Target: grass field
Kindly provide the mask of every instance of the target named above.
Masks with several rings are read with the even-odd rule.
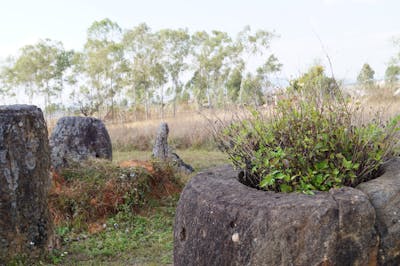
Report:
[[[184,150],[176,150],[175,152],[181,157],[183,161],[188,163],[193,166],[196,171],[204,170],[206,168],[212,167],[223,164],[228,162],[226,155],[216,150],[201,150],[188,149]],[[129,160],[133,160],[146,161],[151,159],[151,151],[141,151],[136,150],[132,151],[113,151],[113,160],[118,163],[119,162]]]

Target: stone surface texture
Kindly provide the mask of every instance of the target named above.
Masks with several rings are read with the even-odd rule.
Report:
[[[40,109],[34,106],[22,105],[14,105],[10,106],[0,106],[0,265],[5,265],[10,258],[16,255],[25,255],[31,257],[37,257],[52,246],[53,237],[52,224],[48,208],[47,196],[50,185],[50,162],[47,127]]]
[[[377,257],[379,240],[375,227],[375,211],[367,196],[359,190],[347,187],[326,192],[316,192],[314,196],[295,193],[284,194],[257,190],[241,184],[237,179],[238,173],[229,166],[223,166],[199,174],[192,178],[181,195],[177,208],[174,229],[174,265],[290,265],[303,266],[322,265],[377,265]]]
[[[52,166],[56,169],[68,166],[71,162],[80,162],[90,157],[107,159],[112,160],[112,146],[110,138],[105,126],[101,120],[90,117],[64,117],[59,119],[50,137],[51,159]]]
[[[169,128],[167,123],[161,123],[156,137],[155,143],[153,147],[153,157],[162,161],[171,161],[178,170],[188,174],[194,172],[193,167],[186,163],[170,148],[168,144],[168,140]]]
[[[376,211],[377,220],[376,222],[376,226],[380,236],[379,261],[379,265],[400,265],[400,158],[395,158],[383,165],[383,174],[377,178],[367,182],[360,184],[357,188],[365,193],[369,198]]]

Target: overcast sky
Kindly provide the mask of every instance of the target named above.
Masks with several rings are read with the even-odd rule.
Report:
[[[142,22],[146,23],[154,30],[165,28],[187,28],[191,31],[216,29],[228,32],[233,36],[246,25],[250,25],[253,29],[262,29],[274,31],[281,36],[274,41],[272,49],[283,64],[283,69],[279,76],[287,79],[298,76],[317,61],[328,66],[324,49],[331,59],[335,76],[348,81],[355,80],[363,63],[368,62],[376,72],[376,78],[382,78],[390,58],[400,51],[393,45],[392,40],[396,36],[400,37],[400,1],[392,0],[278,0],[124,0],[66,0],[0,0],[0,59],[14,53],[25,44],[33,44],[40,39],[48,38],[61,41],[67,49],[81,50],[85,41],[86,30],[94,21],[109,18],[125,29],[131,28]]]

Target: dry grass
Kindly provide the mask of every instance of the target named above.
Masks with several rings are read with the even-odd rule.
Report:
[[[170,130],[169,135],[169,142],[170,146],[176,149],[186,149],[190,148],[195,149],[215,149],[215,144],[209,129],[209,122],[205,117],[224,116],[228,113],[235,113],[231,111],[227,112],[218,111],[218,115],[213,112],[208,111],[200,113],[196,112],[184,113],[180,113],[175,117],[167,118],[163,120],[159,119],[149,120],[127,123],[106,123],[106,126],[112,140],[114,149],[123,151],[136,150],[151,150],[154,143],[154,140],[159,126],[161,122],[167,122]]]
[[[232,108],[223,111],[219,110],[205,110],[200,113],[186,107],[186,112],[183,108],[175,117],[168,117],[164,119],[157,118],[132,122],[123,122],[123,119],[118,122],[105,121],[105,123],[111,138],[114,150],[117,151],[150,151],[153,146],[155,137],[160,123],[167,122],[170,128],[169,139],[169,143],[172,148],[181,150],[186,149],[216,150],[216,145],[212,136],[212,125],[209,118],[216,118],[230,121],[234,116],[246,117],[243,113],[244,108]],[[359,102],[363,119],[367,120],[371,117],[375,117],[375,113],[380,113],[383,119],[388,119],[392,118],[400,113],[400,96],[394,96],[395,87],[377,87],[367,90],[367,95],[365,96],[353,99],[354,103]],[[50,133],[56,122],[56,120],[48,121],[48,127]],[[269,110],[265,109],[266,113]]]
[[[367,122],[378,117],[383,121],[386,121],[392,119],[396,116],[400,115],[400,96],[394,96],[394,88],[384,87],[377,87],[367,91],[367,95],[363,97],[357,98],[352,99],[352,102],[359,105],[359,111],[356,115],[357,120],[362,123]]]
[[[184,150],[177,150],[175,151],[181,158],[184,162],[190,164],[197,171],[201,171],[207,168],[213,167],[219,165],[229,163],[228,158],[226,154],[216,150],[189,149]],[[151,151],[140,151],[136,150],[130,151],[123,151],[113,150],[113,160],[117,163],[134,160],[137,161],[147,161],[151,160]]]

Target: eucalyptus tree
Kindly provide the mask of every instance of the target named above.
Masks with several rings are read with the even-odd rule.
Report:
[[[74,106],[79,108],[80,113],[86,116],[92,116],[98,111],[100,107],[103,103],[103,101],[100,101],[96,91],[93,86],[88,86],[90,79],[86,73],[86,69],[87,57],[85,53],[81,52],[75,52],[72,61],[71,73],[67,77],[68,84],[71,85],[70,99],[74,105]]]
[[[247,66],[248,63],[252,58],[257,57],[257,59],[265,62],[262,66],[257,69],[259,79],[261,74],[265,85],[270,84],[267,81],[269,74],[279,71],[281,67],[281,65],[273,54],[269,53],[271,41],[276,36],[273,32],[269,32],[265,30],[258,30],[252,33],[250,26],[245,26],[243,30],[240,32],[238,34],[235,41],[235,55],[237,63],[243,71],[248,71]],[[241,105],[243,102],[244,94],[247,90],[243,87],[243,83],[241,83],[240,87],[238,100]],[[249,75],[245,75],[248,77],[246,78],[248,81]]]
[[[262,91],[262,86],[261,79],[256,75],[251,74],[253,73],[248,72],[244,78],[243,78],[241,87],[242,89],[242,98],[241,100],[243,104],[249,104],[257,106],[261,105],[264,103]]]
[[[397,85],[400,79],[400,37],[398,37],[393,40],[393,44],[399,49],[397,54],[391,58],[385,71],[385,84],[392,88]]]
[[[139,105],[143,100],[145,108],[146,118],[149,118],[149,105],[152,94],[150,90],[151,86],[150,71],[150,57],[148,56],[152,51],[151,43],[152,39],[150,26],[149,28],[147,24],[143,23],[125,32],[123,38],[123,43],[128,63],[127,85],[131,87],[131,95],[136,112]]]
[[[23,87],[29,99],[32,100],[35,95],[43,96],[45,108],[46,108],[51,104],[52,98],[60,93],[64,87],[64,82],[63,82],[66,71],[71,65],[71,59],[73,55],[73,51],[66,51],[61,42],[44,39],[33,45],[27,45],[21,48],[19,54],[14,60],[10,61],[8,65],[2,69],[3,82],[8,83],[8,86]]]
[[[392,64],[386,68],[385,75],[385,82],[392,86],[393,85],[399,81],[400,73],[400,66]]]
[[[69,84],[72,85],[72,90],[70,94],[70,98],[75,106],[79,108],[79,112],[85,116],[93,116],[97,113],[99,116],[99,112],[104,103],[105,99],[102,95],[97,86],[93,86],[93,82],[87,72],[87,68],[88,58],[87,54],[83,52],[77,52],[74,54],[71,74],[68,78]]]
[[[207,88],[207,81],[204,75],[201,75],[199,70],[195,70],[189,81],[186,82],[185,87],[185,92],[191,92],[197,104],[198,108],[202,107],[201,106],[201,101],[206,98],[206,92],[205,88]]]
[[[272,84],[270,80],[270,74],[279,71],[282,65],[278,61],[278,60],[274,55],[270,55],[263,65],[257,68],[255,74],[248,72],[245,78],[242,79],[241,89],[242,91],[242,97],[241,102],[244,104],[251,104],[257,106],[264,104],[264,100],[263,97],[265,93],[265,89],[271,86]]]
[[[167,73],[165,68],[163,64],[156,62],[155,64],[151,66],[150,71],[151,82],[150,83],[152,87],[152,92],[158,91],[159,95],[160,107],[160,111],[161,116],[162,120],[164,117],[165,91],[164,85],[165,85],[167,81]]]
[[[229,58],[232,41],[228,34],[224,32],[214,30],[210,34],[204,31],[197,32],[192,36],[193,54],[193,67],[194,73],[190,84],[195,85],[191,87],[196,90],[192,92],[199,107],[202,105],[204,100],[206,100],[208,107],[212,108],[218,96],[219,90],[222,89],[222,85],[227,72],[225,68],[228,67]]]
[[[167,75],[167,71],[164,65],[165,61],[164,41],[161,37],[159,33],[153,33],[149,27],[143,23],[125,32],[123,40],[128,66],[128,74],[127,84],[131,87],[134,104],[137,106],[140,101],[143,101],[145,109],[146,119],[150,118],[150,105],[156,91],[160,89],[162,112],[163,116],[164,86],[168,80]]]
[[[368,63],[365,63],[362,67],[358,76],[357,75],[357,80],[359,84],[368,88],[370,88],[373,86],[374,82],[374,76],[375,72]]]
[[[263,87],[263,88],[267,88],[271,86],[272,84],[271,80],[270,79],[270,75],[277,72],[281,70],[282,65],[279,61],[277,57],[275,55],[271,54],[268,58],[264,63],[264,64],[257,68],[256,72],[258,77],[260,80]]]
[[[243,64],[238,64],[240,65],[235,66],[231,72],[228,79],[226,84],[228,97],[230,102],[234,103],[238,100],[241,86],[243,78]]]
[[[150,45],[152,49],[150,54],[148,54],[148,58],[150,74],[150,90],[154,95],[157,91],[159,95],[160,105],[160,110],[161,118],[164,118],[164,105],[165,89],[164,87],[168,80],[168,76],[166,68],[167,63],[166,59],[165,42],[161,36],[159,32],[157,32],[150,35],[151,39]]]
[[[172,95],[173,111],[173,116],[177,115],[176,114],[176,104],[178,99],[181,95],[183,91],[183,83],[181,79],[182,74],[187,70],[188,66],[187,59],[191,49],[190,35],[186,29],[170,30],[172,29],[164,29],[158,33],[163,42],[164,55],[165,55],[163,64],[170,78],[172,85],[167,92],[170,95]],[[161,92],[161,96],[163,99],[163,92]]]
[[[15,63],[15,58],[8,56],[2,63],[1,61],[0,76],[0,95],[5,96],[15,96],[16,90],[15,92],[16,84],[16,75],[14,72],[13,66]]]
[[[126,69],[124,57],[123,48],[121,41],[122,37],[122,30],[118,24],[108,19],[94,22],[87,30],[87,40],[84,49],[84,55],[82,59],[83,68],[88,78],[90,89],[83,89],[82,92],[94,91],[92,99],[96,101],[96,105],[100,107],[100,103],[104,103],[107,110],[107,114],[111,114],[111,118],[114,119],[114,111],[115,99],[122,89],[125,69]],[[100,108],[96,111],[100,112]]]

